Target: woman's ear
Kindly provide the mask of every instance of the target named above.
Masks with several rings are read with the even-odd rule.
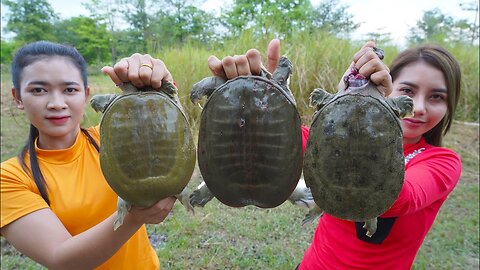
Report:
[[[12,96],[14,100],[17,105],[17,108],[21,110],[25,109],[23,105],[20,97],[19,94],[17,96],[17,92],[15,88],[13,87],[12,86],[11,93],[12,91]]]
[[[90,95],[90,89],[88,86],[85,90],[85,97],[86,97],[85,101],[86,103]]]

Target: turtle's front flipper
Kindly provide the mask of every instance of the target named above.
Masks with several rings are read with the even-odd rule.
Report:
[[[175,195],[176,199],[177,198],[190,214],[194,214],[194,209],[192,205],[190,203],[188,192],[187,188],[185,187],[180,194]]]
[[[119,95],[115,94],[102,94],[100,95],[96,95],[91,98],[90,103],[92,108],[97,112],[101,112],[103,113],[111,102]]]
[[[192,88],[190,95],[190,99],[192,103],[197,103],[200,99],[201,101],[202,97],[206,95],[208,97],[211,95],[216,88],[223,84],[227,81],[225,78],[217,77],[207,77],[193,85]]]
[[[366,236],[371,237],[372,237],[375,232],[376,232],[377,228],[377,218],[375,218],[365,221],[363,228],[367,230],[366,235]]]
[[[118,197],[117,206],[117,213],[116,217],[114,221],[114,231],[116,231],[123,223],[124,218],[125,216],[131,208],[131,204],[123,200],[122,198]]]
[[[316,107],[317,112],[319,110],[331,100],[335,95],[328,92],[322,89],[317,88],[313,90],[310,96],[310,106],[315,107]]]
[[[413,100],[409,97],[405,95],[403,95],[393,98],[387,98],[386,100],[389,105],[390,105],[397,115],[398,116],[402,118],[405,117],[409,117],[413,116],[412,111],[413,113]]]
[[[199,206],[204,207],[206,203],[213,199],[214,196],[208,188],[205,183],[206,182],[202,182],[198,187],[190,196],[190,204],[193,206]]]
[[[313,198],[311,191],[306,185],[302,173],[302,175],[296,187],[288,199],[291,203],[300,207],[311,208],[312,208],[316,205]]]
[[[304,226],[311,223],[319,218],[323,215],[323,210],[321,209],[315,204],[309,211],[305,216],[303,220],[302,221],[302,226]]]

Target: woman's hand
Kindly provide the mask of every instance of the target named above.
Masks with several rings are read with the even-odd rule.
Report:
[[[142,224],[156,224],[162,222],[168,215],[171,211],[176,200],[176,197],[168,197],[159,201],[151,207],[147,208],[141,208],[133,205],[129,212],[125,218],[129,218],[135,220],[133,221]]]
[[[392,91],[392,81],[391,77],[389,73],[389,68],[385,64],[374,51],[375,43],[372,41],[368,41],[353,57],[352,63],[346,71],[342,77],[339,84],[338,89],[344,89],[345,85],[343,79],[343,77],[348,75],[350,72],[352,67],[356,68],[360,74],[370,79],[373,83],[377,85],[378,90],[386,96],[390,95]]]
[[[239,76],[250,75],[260,75],[262,65],[260,52],[256,49],[250,49],[243,55],[227,56],[220,60],[217,57],[213,55],[208,58],[208,66],[214,76],[223,77],[223,78],[232,79]],[[267,59],[268,57],[267,70],[271,73],[273,73],[279,61],[280,41],[277,39],[273,39],[269,44],[267,51]]]
[[[138,88],[142,88],[148,86],[150,86],[155,89],[160,89],[163,81],[168,81],[173,83],[173,78],[163,61],[152,57],[148,54],[143,55],[136,53],[131,56],[121,60],[112,67],[106,66],[101,69],[104,73],[108,75],[117,86],[119,86],[125,83],[129,82]]]

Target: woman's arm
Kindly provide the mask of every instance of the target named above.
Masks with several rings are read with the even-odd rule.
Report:
[[[100,223],[84,232],[72,237],[57,217],[49,208],[41,209],[26,215],[1,228],[1,234],[22,253],[50,269],[91,269],[98,266],[113,256],[118,249],[145,223],[158,223],[164,221],[174,204],[176,198],[168,197],[149,208],[143,209],[132,207],[130,213],[125,217],[124,224],[114,231],[113,224],[116,213],[112,215]]]

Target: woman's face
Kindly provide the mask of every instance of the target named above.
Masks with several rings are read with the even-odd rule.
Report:
[[[11,89],[19,108],[25,110],[27,116],[31,123],[38,129],[39,133],[38,146],[45,149],[60,149],[70,147],[74,143],[79,130],[84,110],[84,106],[88,98],[89,90],[84,88],[84,84],[79,70],[68,58],[56,56],[34,62],[23,69],[20,80],[20,97],[17,96],[14,89]]]
[[[424,134],[437,125],[447,113],[447,90],[446,81],[441,71],[422,61],[408,64],[401,70],[399,75],[393,82],[393,90],[390,97],[394,97],[402,95],[407,95],[413,99],[414,105],[413,112],[414,116],[402,119],[403,137],[404,144],[409,144],[418,142]]]

